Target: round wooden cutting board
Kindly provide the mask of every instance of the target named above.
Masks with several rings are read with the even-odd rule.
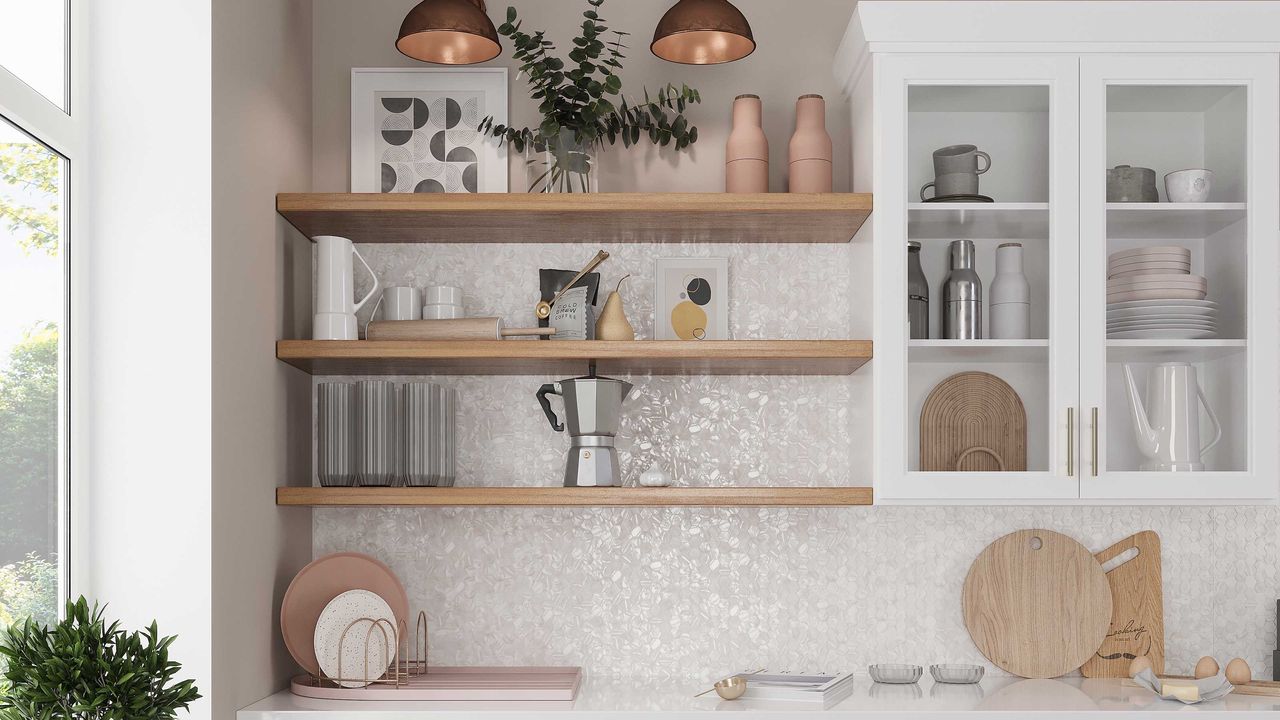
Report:
[[[964,622],[976,646],[989,661],[1011,673],[1028,678],[1054,678],[1075,670],[1085,663],[1103,643],[1112,615],[1112,595],[1106,575],[1090,551],[1070,537],[1047,530],[1021,530],[1002,537],[986,547],[973,563],[964,582],[962,599]]]

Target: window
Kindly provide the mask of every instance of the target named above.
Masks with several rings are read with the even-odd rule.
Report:
[[[29,617],[45,623],[56,620],[70,586],[70,441],[69,333],[72,329],[69,240],[72,167],[78,154],[81,120],[69,114],[69,10],[74,6],[66,0],[10,0],[0,5],[0,629]],[[83,0],[72,0],[78,10]]]
[[[3,0],[0,4],[0,65],[37,92],[61,109],[66,109],[67,73],[67,25],[68,11],[66,0]]]
[[[0,121],[0,626],[29,615],[45,620],[55,618],[59,604],[57,564],[62,523],[59,510],[60,462],[59,416],[63,407],[60,374],[60,336],[66,313],[62,243],[61,201],[65,160],[6,121]]]

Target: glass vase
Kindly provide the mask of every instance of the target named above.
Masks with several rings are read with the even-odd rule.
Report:
[[[566,130],[546,140],[539,140],[526,146],[525,155],[526,185],[528,193],[589,193],[598,192],[595,148],[591,143],[579,140],[572,131]]]

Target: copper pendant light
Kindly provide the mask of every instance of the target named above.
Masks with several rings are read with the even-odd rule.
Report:
[[[423,0],[408,13],[401,26],[396,46],[400,52],[411,58],[426,62],[453,65],[473,64],[493,59],[501,53],[498,33],[487,15],[484,0]]]
[[[656,27],[651,50],[657,57],[673,62],[685,64],[715,64],[735,61],[752,53],[756,47],[750,26],[742,12],[727,0],[679,0],[662,18]]]

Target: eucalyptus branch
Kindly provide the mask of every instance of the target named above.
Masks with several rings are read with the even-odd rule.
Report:
[[[516,10],[511,6],[498,32],[513,43],[512,58],[520,62],[519,72],[528,78],[531,98],[538,102],[542,121],[537,128],[515,128],[495,123],[491,115],[480,123],[478,130],[523,152],[528,146],[539,152],[566,145],[602,148],[621,140],[627,148],[646,137],[654,144],[666,147],[674,142],[676,150],[683,150],[697,141],[697,128],[683,115],[689,104],[702,101],[699,92],[687,86],[664,85],[652,98],[646,88],[642,102],[628,101],[622,94],[623,83],[617,72],[623,70],[626,32],[609,29],[597,11],[606,0],[586,0],[591,7],[585,11],[580,34],[572,40],[574,47],[563,60],[552,42],[545,39],[545,31],[523,32]],[[613,36],[609,42],[600,39],[608,33]],[[572,137],[561,137],[567,131]]]

